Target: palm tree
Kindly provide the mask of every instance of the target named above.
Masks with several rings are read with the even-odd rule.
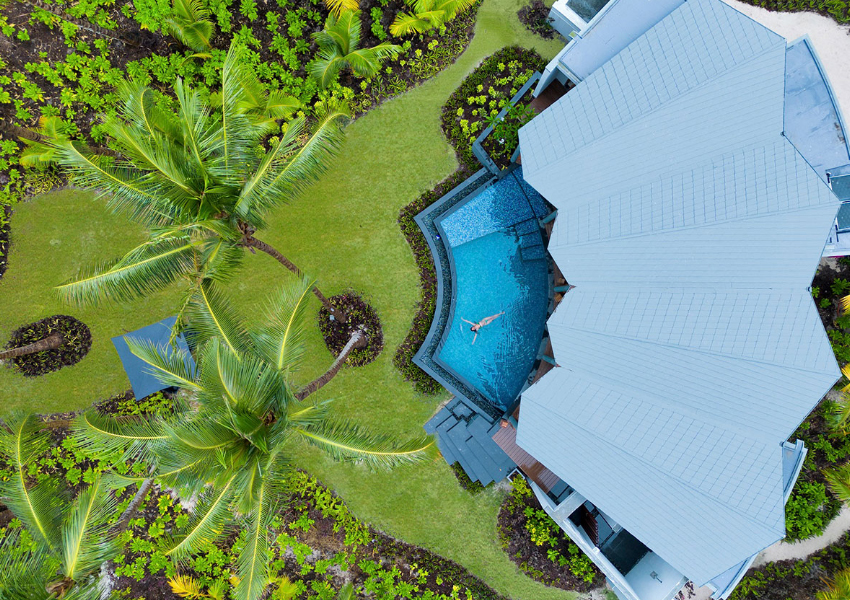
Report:
[[[289,449],[295,440],[304,440],[329,453],[334,459],[358,461],[372,467],[388,467],[420,461],[433,452],[433,442],[424,436],[401,444],[391,438],[370,434],[350,422],[331,418],[331,402],[316,403],[300,397],[292,380],[303,358],[305,304],[312,282],[283,286],[269,302],[264,323],[249,329],[230,308],[212,281],[204,283],[188,305],[189,331],[197,349],[198,370],[190,373],[180,352],[167,352],[150,344],[128,341],[132,352],[149,365],[163,383],[184,388],[194,396],[192,407],[181,407],[171,422],[159,418],[115,420],[90,411],[77,418],[73,427],[80,444],[95,451],[148,461],[155,466],[155,475],[166,484],[191,494],[199,494],[200,500],[186,530],[168,540],[165,553],[180,563],[215,542],[236,514],[246,529],[246,544],[239,554],[236,599],[249,600],[259,599],[274,575],[268,571],[266,552],[270,545],[271,521],[279,504],[291,465]]]
[[[56,288],[63,299],[74,304],[93,303],[103,299],[126,301],[159,290],[182,278],[188,285],[187,301],[204,280],[222,281],[232,277],[246,249],[265,252],[300,277],[301,269],[269,245],[253,235],[264,226],[267,213],[299,196],[324,170],[326,160],[337,152],[343,139],[342,124],[349,118],[346,108],[330,103],[317,111],[315,127],[310,132],[303,117],[294,118],[280,131],[277,120],[292,113],[300,105],[296,99],[277,92],[269,93],[241,57],[241,48],[233,44],[222,66],[222,90],[205,103],[198,92],[178,79],[174,86],[176,110],[163,108],[154,89],[129,81],[118,87],[118,114],[103,117],[103,129],[110,138],[111,154],[100,153],[61,134],[49,119],[44,129],[50,143],[30,142],[24,159],[29,163],[54,161],[68,169],[76,185],[108,197],[108,206],[149,228],[148,239],[117,260],[81,271],[76,278]],[[333,306],[317,287],[312,290],[337,320],[345,321],[347,317]],[[263,151],[262,140],[275,133],[268,151]]]
[[[816,596],[817,600],[846,600],[850,599],[850,569],[845,569],[840,571],[831,579],[827,581],[827,589],[817,592]]]
[[[0,360],[6,360],[43,351],[58,349],[62,344],[64,340],[64,336],[59,332],[55,332],[44,338],[23,346],[9,349],[4,351],[0,351]]]
[[[333,12],[328,16],[323,30],[312,35],[319,47],[318,57],[308,66],[311,76],[316,79],[322,88],[326,88],[336,77],[341,70],[348,68],[358,77],[370,77],[378,73],[383,60],[397,55],[402,47],[385,42],[371,48],[358,49],[361,39],[360,10],[346,10],[337,15]]]
[[[0,545],[0,570],[4,578],[3,598],[37,600],[56,598],[98,598],[97,576],[102,563],[114,557],[121,549],[116,537],[119,530],[111,522],[117,508],[116,496],[111,493],[117,482],[99,475],[71,501],[68,491],[61,488],[58,479],[52,477],[32,485],[29,480],[28,467],[49,448],[49,441],[36,416],[14,413],[0,426],[0,457],[10,468],[12,475],[7,481],[0,481],[0,497],[16,517],[22,521],[31,537],[34,548],[22,551],[18,547],[18,534],[9,535]]]
[[[209,20],[210,12],[203,0],[173,0],[172,11],[165,24],[164,30],[186,46],[198,52],[211,49],[211,39],[214,32],[213,23]]]
[[[402,36],[414,33],[423,33],[435,28],[441,27],[472,6],[476,0],[404,0],[405,4],[413,8],[413,13],[405,13],[399,12],[390,27],[391,34],[395,36]]]

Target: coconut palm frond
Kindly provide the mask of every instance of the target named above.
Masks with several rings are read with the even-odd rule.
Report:
[[[110,559],[120,551],[120,546],[117,542],[117,533],[112,527],[112,520],[117,507],[117,500],[110,490],[107,479],[97,475],[95,480],[77,496],[65,521],[62,528],[63,571],[66,576],[76,581],[96,573],[104,562]]]
[[[276,511],[278,493],[271,489],[268,478],[264,478],[252,503],[255,508],[247,514],[245,521],[246,541],[237,559],[238,576],[239,580],[235,589],[235,596],[237,600],[253,600],[260,597],[272,578],[267,555],[269,547],[269,535],[272,530],[271,523]]]
[[[267,117],[276,119],[289,117],[296,111],[303,107],[303,103],[295,97],[283,93],[278,91],[269,92],[266,104],[262,109],[263,114]]]
[[[254,337],[256,347],[268,362],[287,377],[299,367],[305,352],[306,329],[305,324],[309,301],[315,281],[305,278],[281,286],[270,298],[266,306],[266,317],[263,326],[258,329]]]
[[[287,418],[290,424],[295,427],[307,427],[318,424],[327,420],[331,412],[333,400],[329,399],[321,401],[308,399],[295,404],[291,405],[287,414]]]
[[[222,533],[231,515],[229,505],[233,497],[233,477],[219,488],[210,490],[202,496],[197,505],[188,525],[175,536],[167,538],[164,543],[165,554],[179,562],[187,561],[192,555],[212,546]]]
[[[210,163],[208,167],[210,173],[222,184],[236,186],[240,185],[247,168],[257,163],[253,153],[259,132],[256,126],[244,111],[244,103],[246,99],[246,89],[252,89],[257,76],[246,64],[243,58],[243,48],[235,43],[230,47],[222,68],[221,101],[221,119],[219,133],[215,143],[210,148],[218,158]]]
[[[198,247],[204,242],[178,239],[165,239],[155,243],[142,244],[117,261],[86,269],[81,270],[74,279],[57,287],[56,290],[65,302],[75,305],[96,304],[104,300],[124,302],[158,291],[166,287],[182,276],[193,271]]]
[[[201,255],[201,263],[203,267],[202,276],[204,280],[210,280],[219,283],[227,283],[235,277],[244,257],[244,250],[234,241],[222,236],[217,238],[210,238],[202,248]]]
[[[187,308],[187,314],[196,343],[199,347],[212,339],[219,339],[223,348],[227,349],[231,353],[238,359],[248,346],[247,330],[240,317],[222,295],[212,280],[208,280],[201,283]]]
[[[136,170],[123,166],[117,166],[112,158],[89,153],[85,150],[78,147],[76,142],[60,139],[55,141],[57,160],[69,173],[75,185],[87,189],[98,191],[98,197],[106,197],[108,206],[117,212],[122,212],[134,220],[146,225],[164,224],[172,221],[175,213],[158,191],[156,182],[142,175]]]
[[[60,565],[58,560],[53,556],[47,553],[44,548],[40,545],[26,551],[21,547],[21,528],[12,528],[7,530],[0,540],[0,573],[2,573],[2,587],[0,591],[4,600],[48,600],[53,597],[46,589],[50,579],[54,577]]]
[[[333,15],[339,16],[344,11],[356,11],[359,7],[359,0],[325,0],[325,4]]]
[[[361,12],[360,10],[342,12],[337,19],[328,28],[327,23],[325,29],[330,32],[335,39],[340,52],[344,57],[359,47],[361,39]]]
[[[841,368],[842,375],[850,382],[850,363],[848,363]],[[850,383],[847,384],[841,390],[841,392],[850,392]]]
[[[425,436],[412,439],[406,442],[400,442],[391,437],[367,432],[359,426],[346,421],[324,421],[324,422],[295,428],[296,432],[309,442],[325,451],[337,460],[362,462],[371,468],[389,468],[400,465],[418,462],[432,457],[435,453],[435,444],[432,438]]]
[[[297,197],[326,170],[329,159],[338,153],[344,139],[343,125],[350,119],[350,113],[345,105],[329,101],[324,106],[316,111],[316,123],[307,141],[296,150],[280,160],[276,158],[248,192],[243,191],[238,202],[234,207],[234,212],[249,221],[253,222],[269,211]],[[299,127],[294,121],[289,127]]]
[[[477,0],[435,0],[433,10],[438,11],[443,11],[445,15],[442,22],[445,23],[453,19],[459,14],[466,11],[474,5]]]
[[[193,158],[196,173],[203,177],[205,170],[205,161],[209,158],[210,126],[210,116],[211,108],[208,104],[201,101],[200,94],[184,84],[183,80],[178,78],[174,86],[175,95],[179,105],[178,115],[180,123],[180,133],[186,153]]]
[[[837,497],[846,503],[850,503],[850,463],[832,468],[823,471],[825,477],[830,488]]]
[[[61,519],[61,503],[58,491],[58,482],[54,479],[48,479],[31,487],[27,485],[29,477],[28,468],[34,459],[46,451],[49,446],[49,441],[36,415],[15,412],[4,419],[5,427],[0,427],[0,455],[9,464],[13,475],[6,481],[0,481],[0,498],[25,525],[35,540],[39,540],[49,551],[57,550],[59,544],[58,530]]]
[[[389,27],[390,33],[394,36],[400,37],[415,34],[422,34],[434,28],[433,21],[418,14],[399,12]]]
[[[196,391],[203,391],[203,387],[196,381],[196,377],[187,361],[187,353],[179,348],[171,348],[159,347],[147,340],[140,340],[130,337],[125,337],[128,347],[132,353],[148,365],[148,372],[152,374],[162,383],[167,386],[180,387]]]
[[[71,427],[72,434],[80,446],[109,460],[113,457],[119,457],[123,460],[139,460],[149,463],[156,458],[152,448],[166,439],[165,422],[157,418],[147,418],[137,417],[117,419],[99,413],[95,410],[89,410],[74,418]]]

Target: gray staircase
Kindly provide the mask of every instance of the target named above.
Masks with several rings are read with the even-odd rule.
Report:
[[[517,466],[492,439],[492,435],[499,426],[498,422],[493,423],[489,418],[474,412],[457,398],[453,399],[425,424],[424,428],[427,433],[436,435],[438,447],[446,461],[450,464],[457,462],[472,481],[477,481],[485,486],[494,481],[501,481]]]

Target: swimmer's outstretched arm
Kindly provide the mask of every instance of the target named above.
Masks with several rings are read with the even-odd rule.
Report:
[[[461,317],[461,320],[474,326],[474,325],[478,324]]]

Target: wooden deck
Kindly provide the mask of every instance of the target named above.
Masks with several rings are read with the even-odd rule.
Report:
[[[543,92],[532,100],[529,105],[538,114],[556,102],[560,98],[567,93],[569,88],[565,87],[558,81],[554,79],[546,88]]]
[[[517,445],[516,440],[516,430],[510,423],[506,427],[502,427],[493,435],[493,439],[511,459],[515,462],[522,472],[538,485],[547,494],[561,479]],[[513,416],[517,417],[519,407]]]

